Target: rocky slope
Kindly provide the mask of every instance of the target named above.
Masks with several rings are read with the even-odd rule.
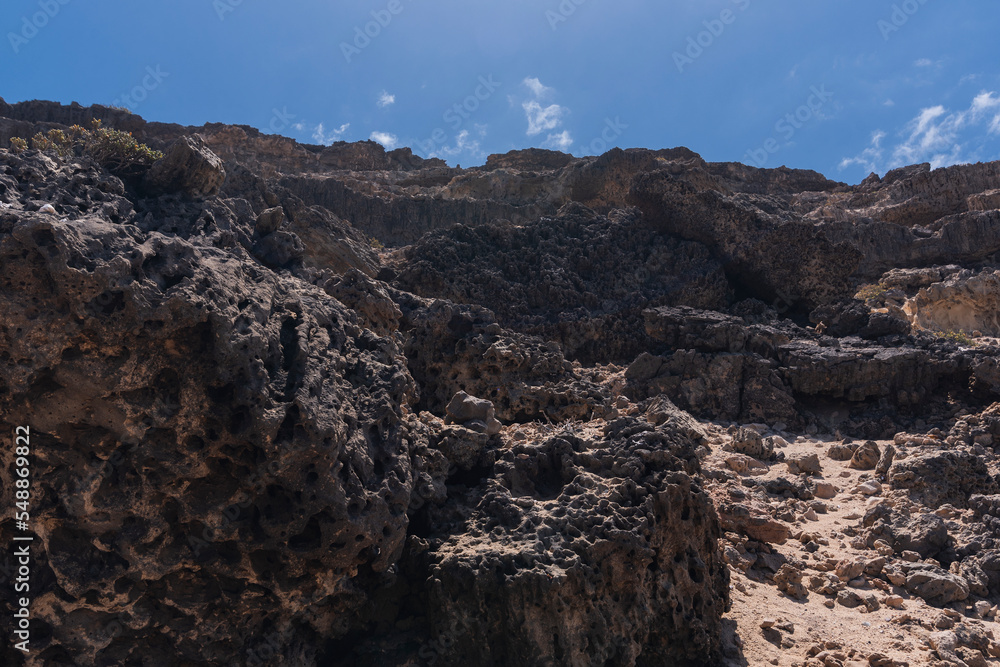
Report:
[[[1000,171],[995,163],[935,170],[919,164],[851,187],[807,171],[709,163],[687,149],[620,151],[583,159],[535,149],[491,157],[482,168],[459,169],[366,142],[317,147],[237,126],[153,124],[114,108],[0,102],[0,141],[98,119],[166,152],[146,173],[117,176],[87,157],[0,150],[0,423],[32,428],[32,665],[455,665],[982,664],[1000,651],[991,634],[1000,587],[997,525],[1000,357],[995,255],[1000,249]],[[843,632],[861,612],[888,615],[880,634]],[[14,451],[4,448],[0,492],[12,499]],[[5,562],[0,600],[13,611],[12,564]],[[9,545],[18,528],[6,518],[0,532]],[[24,660],[7,646],[4,661]]]

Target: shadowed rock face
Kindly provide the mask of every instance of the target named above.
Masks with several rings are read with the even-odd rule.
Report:
[[[728,596],[705,597],[699,590],[726,591],[729,574],[716,547],[719,518],[693,476],[699,468],[682,413],[672,406],[660,413],[666,419],[655,427],[649,420],[623,419],[610,423],[602,437],[580,437],[568,429],[540,442],[519,444],[492,451],[491,477],[466,466],[451,447],[431,450],[452,460],[423,470],[421,501],[411,504],[412,532],[399,565],[401,572],[414,572],[408,585],[385,590],[383,603],[405,611],[396,620],[374,612],[364,627],[332,650],[335,665],[365,664],[379,658],[386,664],[406,664],[412,654],[446,664],[544,665],[559,664],[668,665],[712,664],[720,650],[719,619],[728,606]],[[486,436],[456,429],[448,437],[472,440]],[[449,479],[439,477],[449,464],[454,471]],[[392,622],[413,629],[402,634]],[[433,489],[447,488],[447,500]]]
[[[465,536],[459,541],[447,540],[449,530],[427,536],[430,544],[444,543],[421,554],[431,574],[427,593],[436,611],[430,620],[436,631],[467,625],[456,637],[455,654],[473,664],[596,664],[681,665],[696,663],[717,651],[719,640],[715,630],[727,603],[724,598],[705,598],[697,592],[707,587],[718,591],[728,586],[728,572],[715,545],[719,534],[714,509],[688,473],[694,472],[692,443],[671,424],[655,428],[644,421],[623,420],[611,423],[603,440],[590,441],[568,435],[533,444],[514,446],[501,454],[495,467],[499,477],[486,484]],[[628,608],[619,608],[614,598],[628,596]],[[446,515],[455,509],[447,504],[434,511]]]
[[[198,237],[144,230],[125,220],[117,225],[95,214],[69,220],[25,211],[4,212],[0,225],[2,339],[0,411],[7,431],[24,422],[33,428],[36,552],[45,561],[34,593],[38,623],[52,634],[38,645],[31,664],[55,664],[67,654],[87,664],[124,664],[155,649],[163,664],[222,659],[252,647],[265,627],[283,630],[301,622],[304,598],[314,599],[315,631],[358,608],[357,582],[383,576],[398,558],[404,545],[413,475],[405,413],[416,392],[395,342],[358,327],[354,313],[301,279],[268,271],[219,229]],[[39,161],[25,162],[0,153],[0,158],[19,180],[33,168],[44,181],[56,177]],[[96,179],[98,174],[84,170],[76,175]]]
[[[568,204],[553,218],[546,218],[520,226],[497,224],[461,227],[429,235],[408,249],[395,284],[414,293],[485,306],[494,312],[502,325],[560,342],[567,355],[585,362],[603,359],[630,360],[651,343],[643,334],[641,309],[653,305],[695,304],[703,308],[723,308],[730,292],[724,273],[703,245],[656,233],[645,226],[634,212],[619,211],[611,217],[600,216],[579,204]]]
[[[317,252],[299,237],[337,219],[256,177],[243,165],[226,165],[227,181],[218,195],[216,168],[176,171],[176,158],[160,165],[160,191],[123,182],[88,162],[0,152],[0,420],[4,429],[31,425],[34,496],[33,651],[26,664],[252,664],[415,664],[443,632],[467,628],[451,651],[438,653],[437,664],[576,664],[598,655],[604,664],[713,664],[728,596],[728,573],[716,548],[719,521],[700,484],[695,433],[672,405],[655,419],[619,419],[603,436],[566,434],[526,440],[513,450],[492,415],[508,423],[617,416],[609,390],[566,360],[557,343],[505,328],[485,308],[425,299],[378,281],[364,253],[352,251],[352,228],[324,241],[340,253]],[[486,419],[462,421],[453,398],[462,391]],[[206,166],[220,165],[208,147],[195,140],[180,144]],[[13,479],[4,475],[0,491],[10,492]],[[6,646],[4,660],[23,660]]]

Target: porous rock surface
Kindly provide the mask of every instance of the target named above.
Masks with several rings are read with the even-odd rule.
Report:
[[[33,428],[33,665],[361,665],[903,665],[914,642],[926,642],[933,664],[982,664],[1000,650],[987,631],[1000,603],[1000,367],[995,290],[1000,264],[1000,169],[993,163],[935,169],[915,164],[849,187],[811,171],[708,162],[687,148],[619,150],[584,158],[534,148],[490,157],[484,166],[462,169],[369,142],[311,146],[242,126],[154,124],[115,108],[0,101],[0,422]],[[88,158],[2,150],[9,139],[94,120],[131,133],[167,155],[144,174],[116,177]],[[890,616],[894,643],[851,647],[860,627],[851,614]],[[806,628],[773,614],[786,600],[818,625]],[[4,449],[0,494],[12,490],[11,451]],[[0,522],[0,537],[10,543],[15,526]],[[9,585],[0,594],[5,609],[15,603]],[[6,646],[3,661],[23,659]]]
[[[323,633],[358,606],[357,581],[384,575],[402,553],[407,527],[406,509],[412,489],[411,438],[405,426],[405,410],[417,390],[395,342],[358,327],[354,313],[301,279],[276,274],[256,263],[231,230],[207,223],[198,237],[140,230],[139,217],[114,223],[92,213],[61,220],[19,209],[2,213],[0,252],[5,269],[0,287],[3,314],[0,412],[9,431],[23,420],[33,428],[36,555],[45,561],[34,592],[38,640],[31,664],[60,664],[68,655],[84,664],[129,664],[141,656],[160,655],[161,664],[221,660],[253,648],[263,628],[282,630],[296,623],[305,596],[314,596],[315,623],[299,623],[301,633]],[[29,172],[46,181],[57,177],[40,158],[22,160],[0,152],[5,170],[21,183]],[[287,655],[297,661],[315,658],[316,648],[297,643]],[[75,175],[85,190],[100,174],[82,168]],[[227,204],[216,202],[205,207],[221,223]],[[249,223],[230,213],[233,225]]]
[[[590,440],[563,431],[540,443],[517,444],[497,454],[496,477],[482,482],[475,492],[478,502],[471,516],[461,510],[467,500],[459,494],[441,506],[427,506],[428,517],[417,519],[436,528],[407,544],[428,574],[425,594],[433,611],[429,619],[435,635],[458,627],[452,651],[460,664],[609,664],[672,665],[695,664],[719,652],[718,622],[727,605],[724,597],[705,597],[701,590],[722,591],[728,586],[728,572],[715,545],[719,536],[718,520],[710,501],[691,476],[698,470],[691,440],[671,420],[656,427],[644,420],[620,419],[609,424],[604,435]],[[620,607],[614,598],[628,598],[628,605]]]
[[[194,139],[177,143],[207,168],[173,170],[182,160],[169,154],[141,180],[122,181],[88,161],[0,151],[0,313],[0,418],[5,429],[31,424],[34,492],[33,642],[26,664],[362,664],[376,651],[378,664],[415,664],[448,628],[464,627],[478,640],[438,656],[439,664],[576,664],[598,655],[605,664],[710,664],[720,652],[720,619],[727,606],[728,573],[716,548],[719,520],[701,484],[689,418],[667,402],[647,419],[621,420],[603,436],[554,436],[511,448],[499,435],[495,415],[509,423],[617,415],[606,388],[566,360],[557,344],[502,328],[488,310],[410,295],[371,277],[370,265],[336,266],[310,254],[293,224],[303,208],[268,189],[239,196],[216,180],[224,173],[254,183]],[[421,409],[447,416],[449,400],[466,391],[476,415],[452,403],[453,426]],[[4,472],[2,491],[11,491],[13,478]],[[14,527],[7,522],[0,530],[9,543]],[[4,660],[22,660],[8,645]],[[57,214],[38,211],[47,202]]]

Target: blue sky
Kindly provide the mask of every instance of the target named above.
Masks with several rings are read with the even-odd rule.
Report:
[[[533,146],[551,147],[579,155],[599,153],[613,146],[657,148],[687,146],[709,160],[814,169],[848,184],[903,164],[927,161],[935,166],[1000,158],[1000,4],[983,0],[871,0],[838,2],[766,2],[762,0],[395,0],[343,3],[308,0],[195,0],[108,2],[77,0],[6,0],[1,15],[4,41],[0,46],[0,95],[10,102],[33,99],[126,105],[147,119],[193,125],[211,121],[246,124],[313,144],[374,138],[389,147],[404,146],[466,166],[482,164],[488,154]]]

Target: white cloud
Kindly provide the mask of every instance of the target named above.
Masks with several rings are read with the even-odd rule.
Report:
[[[923,109],[919,115],[908,123],[906,127],[910,136],[902,143],[897,145],[893,152],[893,162],[900,165],[921,162],[923,157],[936,154],[943,150],[953,149],[958,129],[962,121],[962,114],[949,114],[943,105],[939,105]]]
[[[974,98],[971,109],[974,114],[980,113],[985,110],[996,109],[994,108],[1000,107],[1000,97],[994,97],[995,93],[991,91],[983,91]]]
[[[524,79],[523,83],[530,89],[535,98],[540,98],[547,97],[554,93],[553,89],[543,85],[537,77],[529,77]]]
[[[1000,135],[1000,95],[991,91],[982,91],[973,100],[968,110],[952,111],[941,105],[924,108],[897,133],[898,142],[889,148],[881,143],[887,136],[885,132],[879,131],[873,134],[870,144],[859,155],[843,159],[840,164],[841,170],[853,164],[860,165],[871,171],[882,172],[905,165],[927,162],[934,168],[964,163],[983,158],[980,154],[992,135]]]
[[[524,79],[523,84],[531,91],[532,99],[522,102],[521,106],[525,113],[528,123],[527,136],[534,136],[557,129],[561,126],[568,109],[555,103],[543,105],[542,101],[552,97],[555,93],[554,89],[544,86],[537,77],[529,77]]]
[[[526,114],[529,126],[527,132],[530,137],[539,134],[544,131],[555,129],[561,124],[565,109],[556,103],[543,108],[537,101],[523,102],[522,106]]]
[[[884,106],[891,107],[895,106],[895,102],[891,99],[887,99],[883,104]]]
[[[395,95],[390,94],[386,91],[384,89],[381,93],[377,102],[377,106],[380,108],[385,108],[395,103]]]
[[[542,147],[551,148],[565,152],[571,147],[573,140],[571,134],[567,129],[562,132],[557,134],[549,134],[545,142],[543,142]]]
[[[398,137],[390,133],[375,131],[370,134],[370,140],[374,141],[382,145],[386,150],[392,150],[398,146]]]
[[[345,123],[338,128],[329,132],[325,130],[323,123],[319,123],[314,130],[312,137],[314,141],[321,145],[329,145],[337,141],[339,141],[351,124]]]
[[[878,163],[882,158],[882,153],[881,142],[886,136],[885,132],[881,131],[875,131],[872,136],[869,147],[864,150],[861,154],[852,158],[845,158],[840,162],[839,167],[842,170],[854,164],[862,165],[868,172],[874,172],[878,170]]]
[[[441,146],[427,156],[432,158],[435,157],[446,159],[454,159],[464,154],[468,155],[474,159],[484,159],[486,156],[480,145],[479,141],[470,138],[470,132],[467,130],[463,130],[455,136],[455,142],[454,146]],[[476,125],[477,132],[481,138],[486,135],[485,126]]]
[[[297,131],[302,131],[306,129],[306,124],[302,122],[298,122],[292,125],[292,127]]]
[[[979,122],[984,120],[988,120],[988,134],[1000,134],[1000,96],[995,96],[994,92],[983,91],[974,99],[970,112],[971,117],[974,122]]]
[[[914,65],[918,67],[929,67],[933,65],[933,61],[927,58],[922,58],[915,61]]]

